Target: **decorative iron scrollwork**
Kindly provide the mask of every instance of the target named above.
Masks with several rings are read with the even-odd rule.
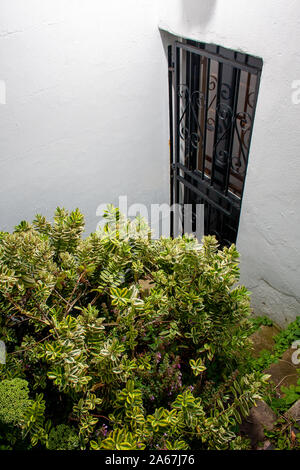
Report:
[[[215,132],[216,122],[218,126],[213,152],[216,163],[220,167],[226,167],[230,158],[228,146],[230,141],[230,135],[233,142],[231,145],[235,152],[231,157],[231,170],[242,177],[245,173],[246,165],[250,142],[252,123],[252,118],[250,113],[245,111],[234,111],[230,105],[233,100],[234,88],[228,84],[223,82],[220,85],[220,93],[219,103],[214,107],[217,100],[218,77],[214,74],[210,74],[208,84],[208,90],[207,94],[200,90],[196,90],[191,93],[187,84],[179,84],[177,95],[178,93],[180,107],[179,130],[180,137],[185,143],[185,151],[186,157],[189,161],[189,155],[192,149],[198,150],[204,141],[203,137],[205,132]],[[244,103],[246,107],[252,109],[255,93],[251,91],[247,90]],[[206,111],[206,121],[202,118]]]
[[[178,95],[181,100],[181,104],[179,124],[179,134],[181,138],[185,141],[186,146],[186,150],[189,151],[190,147],[197,149],[203,137],[203,133],[198,120],[198,114],[200,109],[206,107],[206,102],[205,97],[203,93],[199,91],[195,91],[191,94],[188,86],[184,84],[180,84],[178,87]],[[198,132],[190,131],[190,128],[196,128]],[[187,125],[187,120],[189,121],[189,125]]]

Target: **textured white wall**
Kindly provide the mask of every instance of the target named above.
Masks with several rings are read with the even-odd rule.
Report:
[[[96,215],[97,205],[106,202],[117,204],[119,195],[128,195],[129,204],[137,202],[147,204],[169,202],[168,111],[167,64],[157,23],[156,0],[42,0],[0,0],[0,79],[6,82],[7,105],[0,105],[0,230],[9,230],[22,219],[31,219],[38,211],[50,217],[58,204],[71,209],[78,206],[86,215],[88,232],[94,230],[99,219]]]
[[[300,210],[300,105],[291,104],[292,80],[300,80],[300,2],[296,0],[254,0],[250,2],[245,0],[161,0],[160,5],[160,27],[176,35],[223,46],[262,57],[264,63],[249,162],[237,245],[241,255],[242,280],[252,292],[252,304],[257,314],[267,314],[283,325],[300,314]]]
[[[93,0],[0,0],[0,79],[6,82],[7,105],[0,104],[0,230],[10,229],[22,219],[31,219],[37,211],[51,216],[57,204],[73,209],[78,206],[87,216],[87,231],[94,230],[99,219],[96,215],[96,207],[103,202],[118,203],[118,195],[128,195],[129,204],[138,202],[147,204],[168,202],[169,191],[168,140],[168,101],[166,60],[157,25],[176,35],[213,43],[263,57],[264,65],[248,169],[238,242],[242,260],[242,281],[253,291],[252,302],[257,313],[267,313],[282,324],[294,318],[300,312],[300,250],[299,246],[300,158],[300,107],[291,103],[292,81],[300,78],[299,46],[300,42],[300,2],[296,0],[225,0],[113,0],[109,2]]]

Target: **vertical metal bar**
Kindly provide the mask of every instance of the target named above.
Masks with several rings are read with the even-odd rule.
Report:
[[[202,57],[200,54],[200,70],[202,66],[202,74],[199,78],[199,92],[200,96],[204,96],[204,107],[198,110],[198,116],[199,126],[202,132],[201,136],[201,144],[197,150],[196,161],[196,167],[199,171],[202,167],[203,153],[203,141],[204,137],[203,133],[205,128],[204,121],[205,111],[206,107],[205,105],[206,99],[205,101],[206,95],[206,83],[207,63],[207,59],[205,58],[202,59]]]
[[[215,170],[217,154],[217,149],[219,124],[218,111],[221,99],[222,80],[223,70],[223,63],[219,62],[218,64],[217,91],[217,95],[215,117],[215,127],[214,140],[212,160],[211,179],[210,184],[214,187],[215,179]],[[209,214],[209,222],[208,233],[210,234],[212,230],[212,222],[215,226],[215,231],[219,234],[219,211],[210,207]],[[219,46],[217,49],[217,53],[219,53]],[[211,222],[212,216],[213,213],[213,220]]]
[[[209,101],[209,94],[210,74],[210,65],[211,61],[208,57],[207,60],[207,72],[206,83],[205,110],[204,125],[203,136],[203,140],[202,161],[202,179],[204,179],[205,169],[206,156],[206,152],[207,122],[208,111]]]
[[[205,229],[205,235],[209,235],[210,234],[211,218],[211,206],[208,202],[207,204],[205,203],[206,214],[205,215],[205,220],[206,224]]]
[[[255,90],[253,108],[252,119],[252,123],[249,138],[249,146],[247,155],[247,159],[245,167],[245,171],[242,189],[241,194],[241,205],[242,203],[243,194],[244,192],[245,180],[247,172],[248,162],[251,143],[255,117],[256,111],[257,102],[260,83],[261,74],[261,70],[257,72],[256,79]]]
[[[251,73],[248,73],[247,80],[246,91],[245,95],[244,112],[247,112],[248,104],[248,97],[251,81],[251,77],[252,77]]]
[[[215,131],[214,138],[213,153],[212,160],[211,179],[211,185],[213,185],[214,181],[215,165],[218,137],[218,108],[220,104],[220,99],[222,83],[222,77],[223,65],[220,61],[218,64],[218,71],[217,88],[218,86],[217,93],[216,109],[215,114]]]
[[[201,98],[199,98],[199,106],[196,99],[192,99],[194,91],[200,95],[201,91],[201,78],[202,74],[201,67],[201,55],[197,54],[192,54],[192,77],[193,79],[191,93],[191,104],[193,113],[191,131],[196,134],[196,136],[199,136],[199,141],[202,147],[202,141],[203,129],[201,129],[201,119],[200,115],[201,109]],[[191,156],[192,170],[197,170],[197,152],[198,146],[191,145]],[[198,142],[198,138],[196,137],[195,142]]]
[[[249,91],[251,80],[251,75],[252,74],[248,73],[247,80],[247,82],[245,94],[244,108],[244,112],[247,112],[247,99]],[[238,158],[240,159],[242,155],[243,154],[241,145],[240,145],[238,153]]]
[[[169,96],[169,132],[170,138],[169,142],[170,162],[170,205],[172,209],[173,204],[174,188],[173,162],[173,137],[174,139],[173,130],[173,89],[172,91],[173,85],[173,68],[172,49],[172,45],[168,45],[168,74]],[[170,236],[174,238],[174,214],[171,209],[170,216]]]
[[[188,139],[185,139],[185,162],[186,166],[190,169],[190,164],[191,142],[191,103],[190,101],[191,97],[192,77],[191,69],[192,55],[189,51],[187,52],[186,53],[186,81],[188,89],[188,97],[187,95],[188,102],[188,111],[185,118],[187,121],[185,124],[185,128],[187,131]]]
[[[234,75],[235,73],[233,91],[234,89],[234,97],[232,107],[232,122],[230,134],[228,153],[228,157],[226,174],[225,185],[225,195],[227,195],[229,187],[230,176],[232,161],[232,154],[236,124],[235,120],[238,101],[239,95],[239,91],[241,71],[240,69],[234,69]]]
[[[179,187],[178,172],[179,170],[176,164],[180,163],[180,146],[179,121],[179,95],[180,73],[180,48],[175,45],[175,85],[174,96],[175,118],[175,167],[173,175],[174,185],[174,200],[175,204],[179,204]],[[175,222],[178,224],[178,221]]]

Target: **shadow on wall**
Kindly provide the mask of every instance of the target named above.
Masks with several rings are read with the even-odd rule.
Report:
[[[181,0],[182,18],[186,22],[191,26],[200,26],[205,25],[213,14],[216,6],[217,0]]]

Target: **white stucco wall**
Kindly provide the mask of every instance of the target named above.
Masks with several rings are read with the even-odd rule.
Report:
[[[300,80],[300,2],[296,0],[252,0],[251,2],[243,0],[161,0],[159,27],[178,36],[215,44],[263,57],[264,63],[247,174],[237,246],[241,254],[241,279],[252,292],[252,304],[257,314],[268,314],[282,326],[300,314],[300,183],[300,105],[293,104],[291,100],[293,80]]]
[[[300,312],[300,250],[299,246],[300,158],[300,105],[291,104],[292,80],[300,80],[300,0],[143,0],[1,0],[0,9],[0,230],[9,230],[22,219],[32,219],[37,211],[51,217],[56,206],[61,205],[71,209],[78,206],[86,214],[87,232],[94,230],[99,219],[96,215],[97,206],[105,201],[117,204],[119,195],[128,195],[128,203],[169,203],[168,100],[166,59],[158,26],[174,35],[217,44],[262,57],[264,64],[250,155],[238,240],[238,247],[241,253],[242,280],[253,293],[252,304],[257,314],[268,314],[281,325],[293,319]],[[3,83],[6,87],[6,105],[1,103]]]
[[[31,220],[38,211],[51,218],[57,205],[72,209],[78,207],[86,214],[87,232],[95,230],[99,218],[96,214],[97,205],[105,202],[117,204],[119,195],[128,195],[128,203],[163,203],[169,201],[168,101],[166,58],[157,24],[156,0],[113,0],[109,2],[96,0],[0,0],[0,79],[6,83],[6,105],[0,104],[0,230],[9,230],[22,219]]]

